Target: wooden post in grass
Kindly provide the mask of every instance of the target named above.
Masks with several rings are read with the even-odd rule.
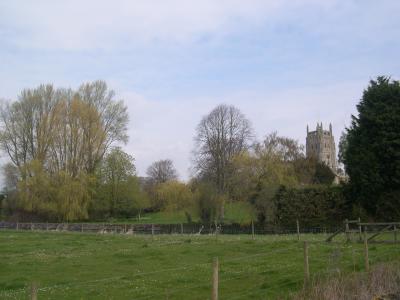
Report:
[[[310,278],[309,264],[308,249],[308,245],[307,241],[304,241],[304,285],[305,287],[308,283]]]
[[[183,224],[183,223],[180,224],[181,230],[181,234],[183,234],[184,233]]]
[[[16,227],[17,232],[19,229],[19,224],[17,220]]]
[[[214,224],[215,222],[215,237],[217,241],[218,238],[218,229],[217,220],[215,220]]]
[[[360,224],[361,223],[361,219],[359,218],[358,217],[358,222],[359,226],[358,224],[359,230],[359,241],[362,241],[362,228]]]
[[[299,242],[300,240],[300,232],[299,221],[297,218],[296,222],[297,228],[297,236]]]
[[[36,282],[32,282],[30,288],[30,299],[33,300],[37,300],[37,290],[38,290]]]
[[[365,252],[364,250],[365,258],[365,271],[368,272],[369,270],[369,262],[368,245],[368,241],[365,229],[364,232],[364,248]]]
[[[394,231],[394,242],[397,243],[397,228],[395,224],[393,229]]]
[[[345,227],[346,241],[349,242],[350,240],[349,224],[348,219],[346,219],[345,222]]]
[[[255,233],[254,224],[253,218],[251,223],[252,229],[252,238],[254,241],[255,237]]]
[[[218,300],[218,293],[219,275],[219,262],[217,256],[213,261],[213,266],[212,285],[212,291],[211,300]]]
[[[152,238],[154,238],[154,224],[151,225],[151,230]]]

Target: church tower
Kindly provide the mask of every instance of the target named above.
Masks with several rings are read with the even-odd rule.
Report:
[[[329,130],[324,130],[322,123],[320,124],[317,123],[316,130],[310,132],[307,124],[306,152],[307,157],[315,157],[320,162],[324,163],[331,168],[331,169],[335,174],[337,171],[337,165],[335,144],[334,137],[332,133],[332,124],[329,125]]]

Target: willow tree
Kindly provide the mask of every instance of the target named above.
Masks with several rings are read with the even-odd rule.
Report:
[[[115,100],[115,93],[107,87],[106,83],[101,80],[83,85],[76,91],[69,89],[56,89],[51,85],[42,85],[35,89],[27,89],[22,92],[17,101],[3,103],[0,110],[0,148],[7,154],[11,161],[19,170],[21,181],[27,181],[18,185],[21,196],[25,205],[21,208],[33,208],[28,202],[36,203],[36,198],[40,202],[40,193],[46,194],[44,190],[30,188],[35,176],[48,177],[50,185],[64,187],[59,189],[58,196],[50,197],[51,206],[60,199],[65,199],[65,203],[56,204],[60,214],[66,219],[81,218],[86,216],[89,183],[105,154],[114,144],[127,141],[127,128],[128,118],[127,109],[123,102]],[[42,195],[44,200],[49,195]],[[78,182],[85,183],[78,186]],[[75,189],[70,190],[73,185]]]

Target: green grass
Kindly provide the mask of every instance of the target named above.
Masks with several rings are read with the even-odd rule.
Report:
[[[168,235],[150,236],[115,235],[110,234],[104,235],[81,233],[0,231],[0,299],[28,299],[27,286],[32,280],[39,283],[38,299],[208,299],[210,295],[213,257],[218,257],[220,262],[220,299],[274,299],[287,296],[301,289],[303,281],[303,243],[297,242],[296,237],[291,235],[271,236],[256,236],[255,240],[245,235],[220,235],[217,239],[213,236]],[[328,244],[322,241],[326,235],[304,235],[300,238],[309,240],[310,267],[312,276],[326,276],[339,272],[348,272],[363,270],[363,244],[348,244],[341,242]],[[398,244],[372,244],[369,250],[371,263],[399,259]]]
[[[187,219],[185,214],[183,211],[177,212],[168,212],[163,211],[159,212],[149,213],[141,215],[141,218],[119,219],[109,220],[115,223],[124,223],[147,224],[176,224],[187,223]],[[225,206],[225,214],[224,223],[227,224],[235,223],[246,224],[250,224],[251,220],[255,218],[254,209],[250,203],[242,202],[236,202],[232,203],[227,203]],[[192,222],[198,222],[199,218],[195,216],[192,216]]]
[[[255,213],[254,208],[250,203],[246,202],[236,202],[232,203],[227,203],[225,206],[225,215],[224,222],[227,223],[231,223],[250,224],[252,220],[255,220]]]
[[[163,212],[158,212],[143,214],[140,219],[135,217],[136,218],[122,219],[118,219],[112,220],[112,223],[116,223],[139,224],[176,224],[187,223],[187,219],[183,211],[179,212],[167,212],[161,211]],[[198,221],[197,219],[193,219],[193,221]]]

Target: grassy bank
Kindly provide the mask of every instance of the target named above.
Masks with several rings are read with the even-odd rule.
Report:
[[[288,235],[276,236],[258,236],[253,241],[250,236],[220,236],[216,240],[215,236],[178,235],[143,236],[84,234],[78,233],[0,231],[0,299],[27,299],[27,285],[34,280],[39,286],[38,298],[43,299],[204,299],[209,298],[211,286],[211,263],[214,256],[220,259],[220,299],[274,299],[287,296],[301,289],[303,281],[303,244],[298,242],[295,236]],[[363,270],[363,244],[328,243],[322,242],[324,235],[303,235],[302,239],[309,239],[310,269],[312,276],[327,276],[337,272],[346,273]],[[398,245],[392,244],[376,244],[370,246],[370,264],[399,258]]]

